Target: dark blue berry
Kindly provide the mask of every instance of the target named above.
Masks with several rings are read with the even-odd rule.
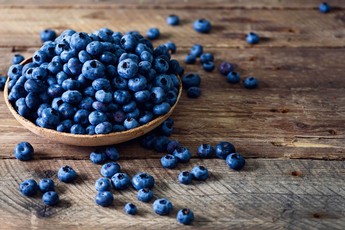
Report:
[[[155,138],[154,147],[154,149],[158,152],[165,152],[167,148],[167,146],[169,142],[169,141],[168,137],[164,136],[159,136]]]
[[[123,49],[127,50],[125,51],[130,51],[134,50],[138,43],[138,40],[136,36],[132,34],[127,34],[125,35],[120,39],[120,43]]]
[[[227,81],[230,83],[235,84],[239,82],[240,82],[240,74],[236,72],[229,72],[227,76]]]
[[[148,189],[152,189],[154,185],[155,182],[154,177],[147,173],[141,172],[132,177],[132,183],[133,187],[137,190],[148,188]]]
[[[170,140],[167,146],[167,150],[168,154],[172,154],[178,146],[179,148],[180,146],[180,145],[179,141],[175,140],[171,140],[171,142]]]
[[[19,190],[23,195],[28,196],[32,196],[36,194],[38,192],[39,188],[36,181],[32,179],[29,179],[22,182],[19,187]]]
[[[91,162],[93,162],[95,164],[102,164],[106,159],[106,154],[103,152],[91,152],[90,154],[90,158]]]
[[[201,94],[201,88],[199,87],[191,86],[193,87],[189,87],[187,91],[187,96],[190,98],[198,98]]]
[[[146,34],[148,39],[153,40],[158,39],[160,35],[160,32],[158,28],[150,28],[147,32]]]
[[[154,145],[156,141],[157,136],[155,134],[151,133],[150,133],[146,135],[142,138],[141,142],[141,146],[147,149],[153,149],[154,147]]]
[[[56,37],[56,32],[54,30],[50,29],[46,29],[42,31],[41,30],[40,37],[42,42],[50,41],[54,41],[54,40]]]
[[[215,152],[216,150],[216,155],[217,157],[222,159],[226,159],[227,156],[232,153],[236,152],[234,145],[229,142],[220,142],[216,145]]]
[[[95,198],[95,202],[99,205],[105,207],[109,206],[113,203],[114,199],[114,197],[112,193],[108,191],[102,191],[98,193]]]
[[[328,13],[331,9],[331,8],[328,3],[324,2],[320,4],[319,7],[319,11],[322,13]]]
[[[145,111],[141,112],[141,113],[138,119],[138,120],[141,125],[146,124],[153,120],[154,118],[154,116],[152,112],[148,111]]]
[[[195,44],[191,47],[190,52],[190,54],[194,56],[195,57],[200,57],[202,55],[203,51],[203,46],[200,44]]]
[[[184,163],[189,161],[191,157],[191,154],[188,148],[184,147],[178,147],[174,150],[173,155],[180,161],[178,162],[182,162]]]
[[[116,162],[109,162],[105,164],[104,164],[101,169],[101,175],[103,175],[103,176],[108,178],[112,178],[113,175],[120,172],[121,168],[121,166]]]
[[[152,200],[153,196],[153,194],[152,190],[151,190],[147,188],[141,188],[143,189],[139,189],[138,192],[137,197],[139,201],[146,202],[146,203]]]
[[[254,89],[258,87],[259,81],[254,77],[247,77],[247,78],[243,80],[244,87],[248,89]]]
[[[111,183],[109,179],[104,177],[97,179],[97,181],[95,183],[95,189],[98,191],[110,191],[111,189]]]
[[[227,76],[229,73],[234,71],[234,67],[231,63],[227,62],[222,62],[219,67],[219,70],[222,75]]]
[[[138,69],[138,64],[131,59],[126,59],[122,61],[118,64],[117,70],[119,75],[123,78],[128,79],[133,77],[137,74],[139,67]]]
[[[103,46],[101,42],[97,41],[93,41],[88,44],[87,43],[86,50],[91,56],[97,56],[102,54],[103,52]]]
[[[3,76],[0,76],[0,91],[3,91],[4,89],[5,83],[6,85],[7,78]]]
[[[106,146],[105,152],[108,158],[113,161],[117,161],[119,158],[120,157],[119,152],[115,146],[108,146],[107,148]]]
[[[192,174],[194,179],[199,180],[206,180],[209,176],[208,169],[206,167],[202,166],[196,166],[192,168],[191,173]]]
[[[111,123],[106,121],[106,122],[99,123],[99,124],[95,126],[95,133],[98,134],[107,134],[111,132],[112,132],[113,128],[112,124]]]
[[[59,201],[60,200],[58,194],[54,191],[48,191],[43,194],[42,199],[43,203],[47,205],[52,206],[56,205]]]
[[[123,125],[126,130],[134,129],[135,128],[140,126],[140,125],[136,119],[134,118],[127,118],[126,120],[125,118]]]
[[[177,48],[175,44],[176,43],[174,43],[170,41],[169,41],[164,44],[172,54],[176,53]]]
[[[94,80],[98,78],[104,77],[105,73],[105,67],[100,61],[96,60],[89,60],[85,62],[82,67],[82,73],[85,78],[92,80]]]
[[[202,18],[203,19],[199,19],[194,22],[193,25],[194,30],[195,30],[200,33],[209,33],[211,29],[211,25],[210,21],[207,20]]]
[[[169,64],[166,60],[161,57],[157,57],[159,58],[155,58],[153,64],[154,62],[153,66],[156,71],[158,74],[165,73],[167,72],[169,68]]]
[[[112,183],[115,189],[118,190],[123,190],[129,187],[131,182],[130,179],[129,175],[128,175],[125,173],[115,173],[111,178]]]
[[[162,135],[166,136],[170,136],[172,134],[173,130],[174,120],[171,118],[169,118],[163,122],[159,127],[159,130]]]
[[[94,111],[90,113],[88,117],[90,124],[94,125],[98,125],[98,124],[103,122],[106,121],[107,117],[105,113],[97,111]]]
[[[174,26],[178,25],[180,21],[178,16],[176,15],[169,15],[166,19],[166,23],[169,25]]]
[[[57,124],[56,130],[60,132],[70,132],[70,130],[74,123],[70,120],[69,119],[62,121],[58,126]]]
[[[136,215],[137,213],[137,208],[134,204],[130,203],[127,203],[124,208],[124,212],[127,214],[132,215]]]
[[[134,78],[128,80],[128,87],[131,91],[135,92],[143,90],[147,87],[147,80],[144,76],[140,75],[138,77],[134,77]]]
[[[80,32],[78,33],[74,33],[71,37],[70,44],[71,48],[77,51],[85,50],[87,45],[91,42],[92,42],[92,40],[88,34],[84,32]]]
[[[187,89],[193,86],[195,86],[199,87],[201,82],[201,79],[199,75],[195,73],[189,73],[191,74],[187,74],[183,76],[181,80],[182,80],[182,82],[183,88]]]
[[[202,65],[204,70],[208,72],[212,72],[215,68],[215,66],[214,62],[210,61],[208,62],[204,62]]]
[[[255,44],[259,43],[260,39],[259,35],[255,33],[251,32],[250,33],[246,35],[246,41],[250,44]]]
[[[214,58],[213,54],[209,53],[203,53],[200,57],[200,62],[204,64],[207,63],[212,62],[214,66],[213,60],[214,62]]]
[[[74,169],[67,165],[62,167],[58,170],[58,177],[60,181],[67,183],[73,182],[77,177],[77,174]]]
[[[39,188],[41,192],[55,191],[54,190],[54,181],[52,179],[48,178],[44,178],[39,181]]]
[[[163,103],[156,105],[153,107],[153,113],[158,116],[163,115],[169,112],[171,108],[170,104],[166,102],[163,102]]]
[[[196,56],[195,56],[192,54],[187,54],[185,58],[186,59],[184,59],[186,64],[194,64],[196,61]]]
[[[179,182],[186,185],[190,184],[192,182],[193,176],[190,172],[186,171],[183,171],[179,173],[178,178]]]
[[[189,209],[182,209],[178,211],[176,218],[177,219],[179,223],[186,225],[188,225],[192,223],[194,219],[194,215],[192,211]]]
[[[178,159],[173,155],[169,154],[164,156],[160,160],[163,167],[164,168],[172,169],[176,167],[178,162]]]
[[[23,60],[24,62],[24,56],[23,56],[20,54],[15,54],[12,58],[12,64],[20,64]]]
[[[153,205],[153,209],[156,214],[161,215],[169,215],[172,210],[173,210],[173,206],[171,202],[167,199],[166,198],[162,198],[154,201]]]
[[[238,171],[242,169],[244,167],[245,163],[245,159],[240,154],[236,153],[230,153],[226,158],[226,162],[230,169],[236,170]]]
[[[209,158],[214,157],[215,153],[215,149],[209,144],[203,144],[198,147],[198,151],[197,152],[199,157],[202,158]]]

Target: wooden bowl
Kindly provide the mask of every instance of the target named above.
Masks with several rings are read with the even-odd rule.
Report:
[[[116,144],[128,141],[144,135],[158,126],[170,116],[174,110],[180,98],[182,91],[182,84],[180,80],[179,92],[177,99],[175,104],[171,107],[170,111],[166,114],[158,117],[150,122],[146,124],[130,130],[119,132],[115,132],[107,134],[85,135],[75,134],[60,132],[50,129],[42,128],[38,126],[29,120],[18,114],[11,104],[8,99],[8,89],[9,79],[7,79],[4,90],[4,95],[6,104],[12,114],[19,123],[32,132],[40,136],[55,142],[58,142],[70,145],[81,146],[100,146],[107,145]],[[20,64],[25,65],[33,60],[30,58],[25,60]]]

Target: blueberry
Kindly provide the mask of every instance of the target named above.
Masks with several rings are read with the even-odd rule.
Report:
[[[230,83],[235,84],[239,82],[240,82],[240,74],[236,72],[229,72],[227,76],[227,81]]]
[[[21,76],[23,71],[23,67],[19,64],[17,64],[10,66],[10,67],[7,74],[10,79],[12,79],[16,80]],[[26,74],[26,72],[31,70],[32,73],[33,69],[34,68],[28,68],[25,72]]]
[[[88,51],[82,50],[78,53],[78,58],[81,63],[86,63],[84,62],[88,61],[92,59],[91,56],[86,52]]]
[[[187,91],[187,96],[190,98],[198,98],[201,94],[201,88],[199,87],[191,86],[193,87],[189,87]]]
[[[50,41],[54,41],[56,37],[56,32],[54,30],[50,29],[46,29],[42,31],[41,30],[40,37],[42,42]]]
[[[86,47],[86,51],[92,56],[97,56],[102,54],[103,52],[103,46],[101,42],[97,41],[93,41],[89,43],[88,43]]]
[[[150,63],[152,63],[153,59],[153,57],[151,53],[145,50],[146,51],[142,51],[140,54],[140,57],[141,61],[146,61]]]
[[[128,79],[133,77],[137,74],[138,70],[138,64],[131,59],[126,59],[122,61],[118,64],[117,70],[119,75],[123,78]]]
[[[159,136],[155,138],[154,145],[154,149],[158,152],[162,152],[166,151],[168,143],[169,143],[169,141],[168,137],[164,136]]]
[[[120,132],[125,131],[125,130],[124,126],[116,124],[116,125],[113,126],[113,132]]]
[[[169,154],[164,156],[160,160],[163,167],[164,168],[172,169],[176,167],[178,162],[178,159],[173,155]]]
[[[19,187],[19,191],[24,195],[27,196],[31,196],[35,195],[38,191],[39,188],[36,181],[32,179],[29,179],[22,182]]]
[[[184,147],[178,147],[174,150],[173,155],[177,158],[179,162],[183,162],[184,163],[189,161],[191,157],[191,154],[188,148]]]
[[[139,108],[135,108],[132,112],[128,112],[126,118],[128,119],[132,118],[134,119],[138,119],[140,115],[140,111]]]
[[[185,58],[186,59],[184,59],[186,64],[194,64],[196,61],[196,56],[195,56],[191,54],[187,54]]]
[[[219,70],[222,75],[227,76],[229,73],[234,71],[234,67],[231,63],[227,62],[222,62],[219,67]]]
[[[237,152],[236,151],[234,145],[229,142],[220,142],[216,145],[215,152],[216,150],[216,155],[217,157],[222,159],[226,159],[227,156],[231,153]]]
[[[82,67],[82,73],[84,77],[91,80],[95,80],[95,79],[104,77],[105,73],[105,67],[100,61],[96,60],[89,60],[85,62]]]
[[[130,203],[127,203],[124,208],[124,212],[127,214],[132,215],[136,215],[137,213],[137,208],[134,204]]]
[[[122,105],[126,104],[130,102],[131,96],[129,92],[124,90],[116,90],[114,93],[113,97],[114,97],[115,102]]]
[[[259,43],[260,39],[259,35],[255,33],[251,32],[250,33],[246,35],[246,41],[250,44],[255,44]]]
[[[138,192],[137,196],[138,200],[146,203],[152,200],[153,196],[153,194],[152,190],[151,190],[147,188],[141,188],[143,189],[139,189]]]
[[[163,115],[169,112],[171,108],[170,104],[166,102],[163,102],[163,103],[156,105],[153,107],[153,113],[158,116]]]
[[[24,62],[24,56],[23,56],[20,54],[15,54],[12,58],[12,64],[20,64],[23,60]]]
[[[202,55],[203,51],[203,46],[200,44],[195,44],[191,47],[190,51],[190,55],[193,55],[195,57],[200,57]]]
[[[153,205],[153,209],[156,214],[161,215],[169,215],[172,210],[173,210],[173,206],[171,202],[167,199],[166,198],[162,198],[154,201]]]
[[[193,178],[193,176],[190,172],[186,171],[183,171],[179,173],[178,178],[179,182],[186,185],[190,184]]]
[[[140,75],[139,76],[128,80],[128,87],[131,91],[135,92],[143,90],[147,87],[147,80],[144,76]]]
[[[150,28],[147,32],[146,34],[148,39],[153,40],[158,39],[160,35],[160,32],[158,28]]]
[[[167,150],[168,154],[172,154],[178,146],[179,148],[180,146],[180,145],[179,141],[175,140],[171,140],[171,142],[170,140],[167,146]]]
[[[123,124],[124,120],[125,122],[126,117],[125,113],[123,111],[119,110],[112,114],[113,119],[116,123]]]
[[[106,114],[105,114],[102,112],[96,111],[94,111],[90,113],[88,117],[90,124],[94,125],[98,125],[98,124],[103,122],[107,120]]]
[[[73,182],[77,177],[77,174],[74,169],[67,165],[62,167],[58,170],[58,177],[60,181],[67,183]]]
[[[98,152],[94,151],[96,152],[91,152],[90,154],[90,158],[91,162],[93,162],[95,164],[101,164],[105,161],[107,157],[105,153],[103,152]]]
[[[153,66],[157,73],[160,74],[165,73],[167,72],[169,68],[169,64],[167,60],[166,60],[161,57],[157,57],[159,58],[155,58],[153,62],[154,63]]]
[[[117,161],[119,158],[120,157],[119,152],[115,146],[108,146],[107,148],[106,146],[105,152],[108,158],[113,161]]]
[[[172,54],[176,53],[177,48],[175,44],[176,43],[174,43],[170,41],[169,41],[164,44]]]
[[[202,158],[210,158],[214,157],[215,153],[215,149],[209,144],[203,144],[199,146],[197,152],[199,157]]]
[[[49,86],[47,90],[47,92],[49,96],[49,97],[53,98],[60,97],[64,91],[64,90],[60,85],[56,84],[53,84]],[[30,81],[29,79],[28,81]]]
[[[68,68],[73,75],[79,75],[81,72],[83,63],[80,62],[78,58],[74,57],[73,57],[69,59],[67,65]]]
[[[160,87],[152,87],[151,89],[151,93],[150,97],[151,101],[155,104],[159,104],[163,102],[164,101],[166,97],[164,89]]]
[[[160,87],[165,90],[163,91],[168,91],[172,88],[173,84],[172,80],[171,79],[170,75],[162,74],[158,76],[157,76],[154,81],[154,86],[159,87]]]
[[[115,77],[113,80],[113,84],[116,89],[121,90],[126,90],[128,87],[128,81],[125,79],[121,77]]]
[[[172,91],[167,92],[166,97],[166,102],[167,102],[172,106],[176,103],[177,99],[177,93],[171,90]]]
[[[48,191],[43,194],[42,199],[43,203],[47,205],[52,206],[56,205],[59,201],[59,197],[57,193],[54,191]]]
[[[95,95],[95,99],[100,102],[105,103],[109,103],[113,100],[113,96],[111,92],[107,92],[102,89],[103,90],[100,90],[96,91]]]
[[[126,120],[125,118],[123,125],[126,130],[134,129],[135,128],[140,126],[140,125],[136,119],[132,118],[127,118]]]
[[[67,103],[76,104],[80,102],[81,102],[82,98],[82,94],[79,91],[75,90],[68,90],[64,92],[61,97],[62,100]]]
[[[90,111],[83,109],[78,110],[76,113],[75,113],[73,118],[74,122],[78,123],[82,125],[88,125],[89,123],[88,117],[90,113]]]
[[[88,34],[84,32],[80,32],[78,33],[74,33],[71,37],[70,44],[71,48],[77,51],[85,50],[87,46],[92,40]]]
[[[107,79],[103,78],[99,78],[92,81],[92,88],[96,91],[103,90],[108,91],[112,90],[111,89],[110,81]]]
[[[130,112],[134,111],[137,107],[136,102],[134,101],[130,101],[132,102],[127,103],[129,104],[123,105],[122,110],[125,112]]]
[[[125,51],[130,51],[134,50],[138,43],[138,40],[136,36],[132,34],[127,34],[121,37],[123,38],[120,39],[120,43],[123,49],[127,50]]]
[[[95,188],[96,190],[101,192],[102,191],[110,191],[111,189],[111,183],[109,179],[104,177],[97,179],[95,183]]]
[[[5,83],[6,85],[7,78],[3,76],[0,76],[0,91],[3,91],[4,89]]]
[[[111,123],[106,121],[106,122],[99,123],[99,124],[95,126],[95,133],[98,134],[107,134],[111,132],[112,132],[113,128],[112,124]]]
[[[173,130],[174,120],[171,118],[166,119],[159,127],[159,130],[162,135],[166,136],[170,136],[172,134]]]
[[[39,188],[41,192],[55,191],[54,190],[54,181],[48,178],[44,178],[39,181]]]
[[[109,206],[113,203],[114,199],[114,198],[113,194],[108,191],[102,191],[98,193],[95,198],[95,202],[99,205],[105,207]]]
[[[226,162],[230,169],[236,170],[238,171],[242,169],[244,167],[245,163],[245,159],[240,154],[236,153],[230,153],[226,158]]]
[[[254,77],[248,77],[244,79],[243,82],[245,88],[250,89],[254,89],[258,87],[259,81]]]
[[[146,188],[151,189],[153,188],[155,182],[154,178],[150,174],[142,172],[139,173],[132,177],[132,183],[133,187],[137,190]]]
[[[199,180],[206,180],[209,176],[209,174],[207,168],[203,166],[196,166],[192,168],[191,173],[192,174],[194,179]]]
[[[169,15],[166,19],[166,23],[169,25],[174,26],[178,25],[180,21],[178,16],[176,15]]]
[[[182,209],[178,211],[176,218],[177,219],[179,223],[186,225],[188,225],[192,223],[194,219],[194,215],[192,211],[189,209]]]
[[[113,175],[120,172],[121,168],[119,164],[116,162],[109,162],[105,164],[104,164],[101,169],[101,175],[103,175],[103,176],[108,178],[112,178]]]
[[[141,146],[147,149],[153,149],[156,141],[157,136],[155,134],[151,133],[148,133],[150,134],[146,134],[142,139],[141,142]]]
[[[63,119],[72,119],[75,114],[76,111],[74,106],[68,103],[65,103],[61,104],[58,108],[58,110]]]
[[[94,125],[90,125],[85,128],[85,133],[91,135],[97,134],[95,132],[95,126]]]
[[[42,110],[41,116],[45,123],[46,121],[48,125],[55,126],[59,123],[60,119],[60,116],[58,111],[54,109],[50,108],[45,108],[47,109]]]
[[[130,176],[125,173],[115,173],[111,178],[111,179],[113,185],[116,190],[123,190],[129,187],[131,182],[130,181]]]
[[[204,70],[208,72],[212,72],[215,68],[215,66],[214,62],[210,61],[208,62],[204,62],[202,65]]]
[[[38,68],[34,68],[31,75],[32,79],[37,80],[45,80],[47,78],[48,74],[47,69],[46,69],[42,67],[36,67]]]
[[[319,7],[319,11],[322,13],[328,13],[331,9],[331,8],[328,3],[324,2],[320,4]]]
[[[56,130],[60,132],[70,132],[70,130],[74,123],[70,120],[69,119],[62,121],[58,126],[57,124]]]
[[[207,20],[202,18],[203,19],[199,19],[195,21],[194,20],[193,26],[194,30],[200,33],[209,33],[211,29],[211,25],[210,21]]]
[[[201,63],[205,64],[206,63],[212,62],[214,65],[213,60],[214,62],[214,58],[213,54],[209,53],[203,53],[200,57],[200,59]]]
[[[181,80],[182,80],[182,82],[183,88],[187,89],[193,86],[195,86],[199,87],[201,82],[201,79],[199,75],[195,73],[189,73],[191,74],[184,75]]]
[[[27,161],[32,159],[34,154],[34,149],[30,143],[26,142],[21,142],[17,144],[14,150],[14,156],[19,160],[23,161]]]

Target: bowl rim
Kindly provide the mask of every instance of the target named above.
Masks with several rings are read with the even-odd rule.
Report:
[[[180,78],[177,74],[179,81],[179,90],[175,104],[170,108],[169,112],[163,115],[157,117],[153,120],[145,124],[129,130],[118,132],[113,132],[106,134],[96,134],[92,135],[88,134],[73,134],[64,132],[60,132],[53,129],[43,128],[37,125],[31,121],[17,113],[17,112],[8,99],[9,89],[8,91],[8,86],[10,79],[9,77],[7,78],[4,90],[4,96],[6,104],[12,114],[19,123],[32,132],[40,136],[45,136],[41,134],[57,135],[61,137],[77,139],[82,140],[88,139],[89,140],[107,138],[109,139],[114,138],[121,136],[128,136],[131,134],[135,134],[133,138],[119,142],[119,143],[131,140],[143,135],[157,127],[172,114],[177,105],[182,93],[182,83]],[[32,62],[32,58],[28,58],[19,64],[23,65]],[[98,146],[96,145],[79,145],[82,146]],[[47,137],[45,138],[52,139]]]

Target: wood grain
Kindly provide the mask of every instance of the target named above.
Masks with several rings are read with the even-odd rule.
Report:
[[[62,9],[58,8],[48,9],[21,9],[13,8],[6,9],[0,8],[0,19],[4,26],[0,27],[0,47],[27,46],[40,46],[39,34],[43,29],[52,28],[60,32],[68,28],[80,31],[92,32],[105,26],[117,31],[139,30],[143,35],[151,27],[157,27],[161,30],[162,38],[175,41],[179,47],[189,47],[196,42],[203,43],[207,47],[216,47],[227,48],[231,47],[244,48],[251,47],[245,41],[245,34],[254,31],[260,34],[262,41],[255,47],[345,47],[345,15],[343,10],[324,15],[315,10],[300,10],[296,11],[284,10],[270,10],[266,9],[258,10],[237,9],[233,10],[219,9],[215,11],[211,9],[200,9],[194,10],[192,15],[188,9],[171,10],[139,9],[78,9],[70,8]],[[206,18],[211,20],[213,28],[209,35],[199,34],[193,30],[192,23],[199,18]],[[182,21],[181,26],[173,27],[167,25],[165,21],[166,16],[173,13],[179,15]],[[155,15],[150,18],[146,15]]]
[[[139,222],[142,229],[149,229],[166,228],[171,229],[180,227],[175,218],[177,210],[184,207],[189,207],[194,211],[196,218],[192,228],[198,229],[221,228],[225,226],[229,228],[260,229],[322,229],[326,227],[333,229],[340,229],[344,227],[345,215],[345,193],[343,189],[345,166],[343,161],[281,160],[256,159],[248,160],[245,169],[240,172],[235,172],[228,169],[223,160],[193,160],[187,164],[180,164],[176,170],[168,170],[162,169],[158,160],[144,160],[119,161],[124,171],[132,175],[139,171],[145,171],[153,175],[157,181],[153,190],[156,198],[165,197],[171,200],[175,208],[173,213],[167,217],[161,217],[154,214],[151,207],[153,202],[147,204],[137,201],[136,192],[131,188],[122,192],[115,191],[115,202],[113,207],[103,208],[96,205],[93,200],[96,193],[94,189],[94,182],[99,176],[100,166],[94,165],[90,161],[46,160],[26,162],[20,162],[16,160],[0,160],[0,171],[1,185],[0,196],[2,228],[11,228],[16,227],[53,229],[57,226],[67,229],[84,228],[99,228],[136,229]],[[27,178],[33,178],[37,180],[43,177],[51,177],[56,183],[56,189],[61,198],[61,203],[56,207],[48,207],[42,204],[39,197],[29,198],[21,196],[17,190],[19,182]],[[206,181],[186,186],[178,183],[176,178],[179,170],[189,170],[193,165],[204,164],[210,171],[210,178]],[[59,167],[66,164],[71,166],[81,175],[75,184],[65,184],[58,181],[56,177],[56,172]],[[133,202],[139,207],[139,214],[134,217],[125,215],[122,210],[123,206],[126,202]]]

